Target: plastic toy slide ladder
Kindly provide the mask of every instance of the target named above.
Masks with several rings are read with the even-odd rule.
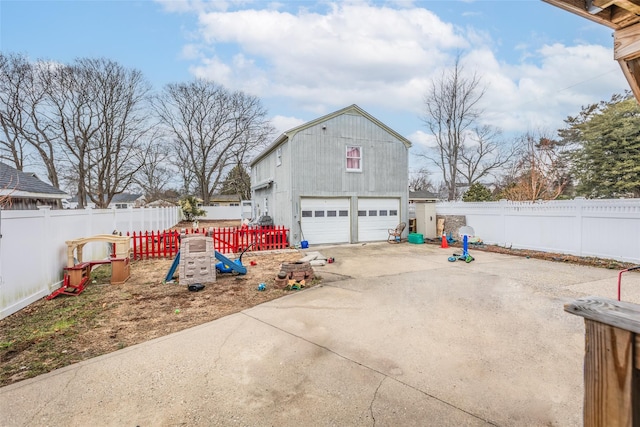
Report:
[[[178,268],[180,260],[180,251],[178,251],[170,268],[165,278],[165,283],[172,281],[177,268]]]

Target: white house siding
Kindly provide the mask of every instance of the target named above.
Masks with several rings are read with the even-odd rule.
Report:
[[[354,114],[344,114],[296,133],[291,140],[291,162],[295,165],[301,165],[302,173],[296,174],[296,179],[292,180],[293,200],[299,200],[303,197],[315,196],[327,198],[332,197],[351,197],[352,212],[357,209],[357,199],[363,197],[392,198],[399,200],[400,206],[408,206],[408,149],[396,137],[363,116]],[[346,172],[346,147],[354,145],[362,146],[362,172]],[[354,214],[350,216],[351,242],[362,241],[358,233],[358,217]],[[393,227],[401,221],[408,222],[407,209],[400,209],[400,216]],[[293,212],[294,218],[299,219],[300,210]],[[385,236],[378,240],[386,240]]]
[[[252,186],[255,187],[271,179],[275,180],[272,188],[254,189],[254,207],[263,205],[264,196],[268,193],[276,199],[276,205],[271,204],[269,211],[276,223],[291,227],[290,239],[292,244],[300,242],[302,238],[300,226],[302,200],[306,198],[319,198],[324,199],[349,198],[349,242],[358,242],[358,224],[356,214],[358,198],[365,197],[398,199],[401,207],[399,221],[407,222],[408,190],[408,141],[402,139],[376,120],[371,119],[356,106],[352,106],[294,129],[279,138],[269,149],[252,162]],[[346,146],[362,146],[362,172],[346,172]],[[281,147],[281,165],[276,167],[277,153]],[[305,238],[309,238],[305,229]]]
[[[289,226],[291,223],[291,196],[290,188],[291,170],[288,164],[289,154],[289,143],[284,143],[278,147],[274,147],[260,162],[252,166],[251,171],[251,182],[252,188],[258,187],[270,181],[274,182],[266,188],[262,188],[254,191],[252,195],[253,209],[253,217],[256,218],[261,215],[267,214],[271,216],[276,225],[284,225]],[[277,148],[281,148],[281,164],[277,167]],[[265,208],[265,198],[268,202]]]

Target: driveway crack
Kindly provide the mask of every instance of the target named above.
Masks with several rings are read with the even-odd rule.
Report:
[[[369,407],[370,414],[373,421],[373,426],[375,427],[376,423],[376,421],[373,409],[373,405],[377,398],[377,395],[380,388],[387,377],[388,376],[383,376],[374,393],[371,401]]]

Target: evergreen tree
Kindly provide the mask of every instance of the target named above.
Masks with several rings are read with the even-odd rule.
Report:
[[[236,195],[240,196],[241,200],[251,200],[251,188],[250,177],[246,170],[242,164],[237,164],[228,174],[222,184],[221,194],[226,195]]]
[[[477,183],[472,184],[470,188],[465,192],[462,198],[463,202],[469,202],[488,201],[492,200],[492,195],[490,190],[481,183],[475,182]]]
[[[579,116],[567,118],[568,129],[561,130],[560,135],[568,141],[577,143],[578,147],[573,154],[573,167],[574,175],[577,180],[576,193],[583,196],[601,198],[624,197],[640,197],[640,108],[634,98],[629,95],[624,96],[614,95],[610,101],[585,107]]]

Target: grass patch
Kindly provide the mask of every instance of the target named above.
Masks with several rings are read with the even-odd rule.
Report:
[[[105,284],[110,283],[111,275],[111,264],[104,264],[93,268],[91,272],[91,279],[92,283],[97,284]]]
[[[99,303],[99,288],[90,286],[79,297],[60,297],[50,301],[41,301],[30,306],[4,320],[5,323],[0,331],[0,386],[14,381],[33,377],[69,364],[69,354],[64,353],[64,343],[72,340],[79,334],[99,321],[101,314]]]

